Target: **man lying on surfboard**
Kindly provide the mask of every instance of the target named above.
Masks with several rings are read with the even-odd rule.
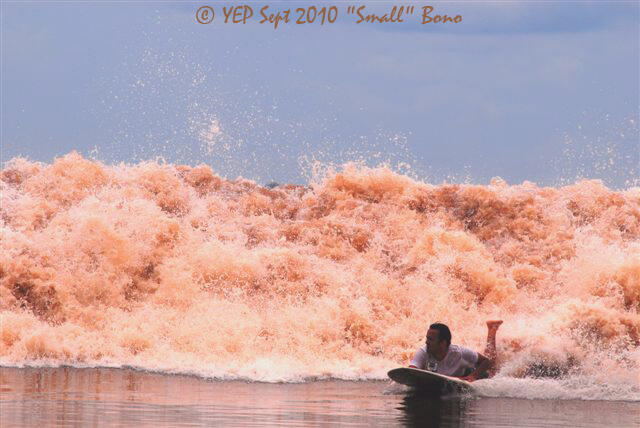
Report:
[[[426,335],[426,345],[420,348],[415,354],[409,367],[427,370],[449,376],[458,377],[469,382],[492,375],[490,372],[494,365],[496,354],[496,332],[503,321],[487,321],[488,335],[484,355],[465,347],[457,345],[451,345],[451,331],[445,324],[439,323],[431,324]]]

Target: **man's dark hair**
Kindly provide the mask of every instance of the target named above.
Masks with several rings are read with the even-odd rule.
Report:
[[[448,347],[451,343],[451,333],[449,328],[447,325],[440,323],[434,323],[429,326],[429,329],[434,329],[438,331],[439,336],[438,336],[440,341],[444,339],[447,343]]]

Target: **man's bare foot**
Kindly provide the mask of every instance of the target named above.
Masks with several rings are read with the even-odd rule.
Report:
[[[496,331],[503,322],[502,320],[490,320],[486,322],[487,328],[491,331]]]

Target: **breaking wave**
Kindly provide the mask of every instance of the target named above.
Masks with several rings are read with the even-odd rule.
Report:
[[[451,325],[453,342],[483,350],[486,319],[499,317],[505,321],[497,336],[501,368],[496,378],[478,382],[479,393],[491,396],[640,400],[640,187],[613,192],[598,181],[581,181],[565,187],[538,187],[534,184],[510,185],[497,178],[489,185],[427,184],[384,168],[347,166],[307,185],[283,185],[268,189],[246,179],[225,180],[203,165],[194,167],[153,162],[110,166],[71,153],[47,165],[14,158],[2,170],[0,281],[0,366],[57,365],[127,367],[216,378],[291,382],[325,378],[384,379],[389,368],[407,364],[416,348],[422,344],[427,325],[437,320]]]

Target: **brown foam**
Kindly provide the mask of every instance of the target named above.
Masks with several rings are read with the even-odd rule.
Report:
[[[562,188],[538,187],[532,183],[510,186],[498,179],[490,185],[427,185],[384,168],[370,169],[351,166],[309,186],[281,186],[269,190],[247,180],[224,180],[207,167],[149,163],[108,166],[71,153],[47,165],[14,158],[2,171],[2,250],[0,256],[0,364],[29,363],[131,365],[150,369],[196,371],[210,375],[270,379],[328,376],[353,378],[380,377],[389,366],[405,364],[423,340],[427,324],[438,320],[450,324],[454,342],[483,350],[487,319],[505,319],[497,337],[504,373],[525,374],[538,365],[597,372],[607,360],[608,370],[638,370],[640,310],[640,188],[614,192],[597,181],[583,181]]]

